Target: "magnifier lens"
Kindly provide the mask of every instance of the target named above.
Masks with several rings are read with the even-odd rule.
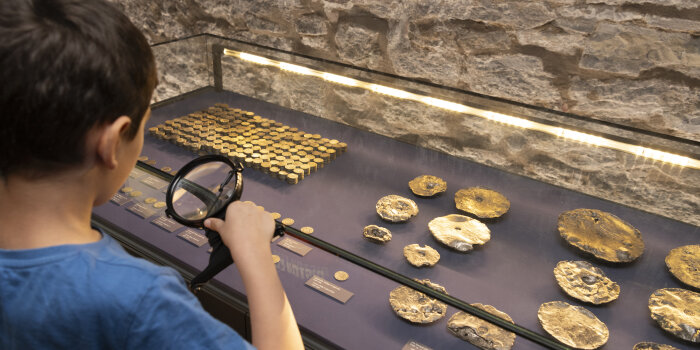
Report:
[[[194,168],[176,183],[174,187],[172,205],[176,214],[185,219],[194,221],[203,219],[211,213],[215,213],[224,205],[226,205],[235,192],[235,171],[228,163],[217,161],[202,164]]]

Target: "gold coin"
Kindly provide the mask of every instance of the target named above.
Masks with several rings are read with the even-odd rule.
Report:
[[[271,214],[274,220],[276,220],[280,218],[281,216],[281,214],[276,212],[275,212],[271,213]]]
[[[131,191],[129,194],[129,196],[133,197],[137,197],[142,195],[142,192],[140,191]]]
[[[348,279],[349,277],[348,273],[344,271],[338,271],[334,273],[334,278],[339,281],[344,281]]]
[[[291,218],[286,218],[282,220],[282,224],[287,225],[285,226],[290,226],[294,224],[296,222]]]
[[[125,187],[121,189],[121,192],[125,193],[129,193],[133,191],[133,188],[129,187]]]
[[[149,197],[144,200],[144,202],[147,204],[152,204],[157,202],[157,199],[152,197]]]
[[[152,205],[156,208],[162,208],[166,207],[166,203],[161,201],[159,202],[157,202]]]
[[[438,177],[430,175],[423,175],[413,179],[409,182],[409,186],[411,190],[415,195],[425,197],[431,197],[446,191],[447,186],[445,181]]]
[[[311,227],[307,226],[300,228],[300,231],[306,234],[312,234],[314,231],[315,230]]]
[[[274,264],[275,262],[275,264],[279,262],[280,261],[280,257],[277,255],[272,255],[272,260]]]

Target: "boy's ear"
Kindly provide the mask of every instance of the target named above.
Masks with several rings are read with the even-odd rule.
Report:
[[[132,122],[128,116],[120,116],[111,123],[107,124],[100,132],[97,144],[97,155],[99,160],[110,169],[114,169],[118,164],[119,147],[122,145],[122,135],[124,135]]]

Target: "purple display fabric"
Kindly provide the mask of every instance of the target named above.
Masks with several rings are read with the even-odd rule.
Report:
[[[586,307],[608,326],[610,333],[607,349],[631,349],[636,342],[653,341],[684,348],[688,346],[662,331],[650,317],[646,302],[651,293],[658,288],[685,287],[671,276],[664,264],[664,258],[672,248],[700,242],[700,232],[696,227],[422,148],[236,94],[210,90],[155,109],[148,127],[220,103],[225,103],[324,137],[337,139],[348,144],[348,152],[293,187],[252,169],[245,170],[243,200],[251,200],[271,211],[296,220],[294,227],[312,226],[317,237],[410,277],[427,278],[444,286],[450,294],[467,302],[489,304],[510,315],[516,323],[539,333],[545,333],[537,321],[537,311],[541,303],[559,300]],[[388,302],[389,293],[398,284],[316,248],[303,258],[273,244],[273,252],[282,258],[277,267],[300,325],[342,347],[352,349],[399,349],[411,339],[437,350],[470,346],[446,330],[447,319],[457,311],[449,306],[446,317],[430,325],[413,325],[395,315]],[[593,208],[613,213],[640,230],[646,245],[645,253],[634,263],[616,265],[602,263],[571,248],[557,233],[557,219],[561,212],[578,208]],[[450,250],[433,239],[426,224],[433,218],[459,212],[454,206],[454,193],[459,189],[474,186],[485,187],[501,192],[511,201],[511,210],[500,219],[486,222],[492,233],[491,241],[467,254]],[[620,299],[607,305],[595,306],[578,302],[561,291],[553,276],[553,268],[560,260],[587,260],[602,268],[610,278],[621,285]],[[206,266],[208,246],[197,248],[160,228],[112,203],[95,208],[95,213],[185,262],[200,269]],[[406,224],[383,223],[374,210],[377,199],[389,194],[398,194],[415,200],[421,211]],[[196,155],[147,135],[143,154],[157,161],[156,167],[169,166],[177,170]],[[425,174],[439,176],[448,183],[448,191],[439,197],[427,199],[412,195],[407,184],[412,178]],[[403,258],[403,247],[411,243],[428,244],[441,254],[440,262],[433,268],[414,268]],[[356,294],[345,305],[304,286],[304,282],[314,273]],[[362,238],[362,227],[371,224],[383,226],[392,230],[393,240],[382,246]],[[231,266],[216,278],[243,293],[243,286],[235,269]],[[518,336],[514,349],[538,349],[534,343]],[[333,272],[344,270],[351,276],[346,282],[334,281]]]

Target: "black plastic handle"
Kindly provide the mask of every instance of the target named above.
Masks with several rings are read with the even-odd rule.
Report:
[[[223,270],[234,262],[229,249],[223,242],[220,235],[215,231],[205,229],[205,234],[212,249],[208,264],[206,268],[192,279],[190,283],[190,289],[194,294],[198,293],[205,284]],[[286,226],[281,223],[276,221],[273,237],[284,235]]]

